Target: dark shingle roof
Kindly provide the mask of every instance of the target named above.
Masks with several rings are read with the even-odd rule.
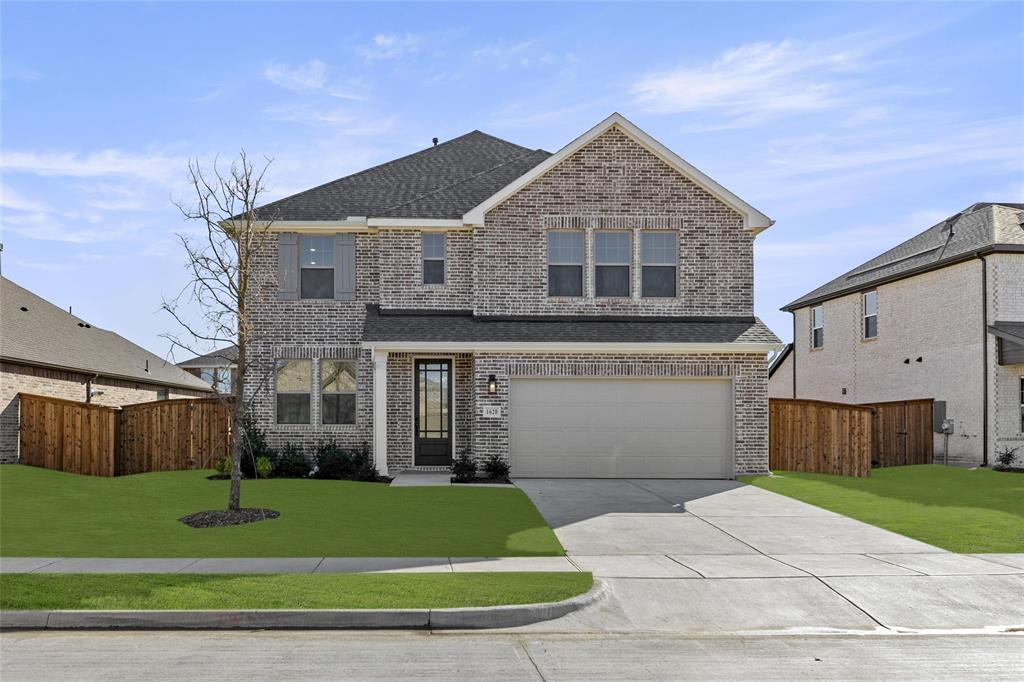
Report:
[[[553,317],[479,317],[468,311],[448,311],[440,315],[435,311],[410,310],[406,311],[381,311],[377,306],[368,306],[363,339],[367,342],[403,341],[424,342],[492,342],[689,343],[779,343],[779,339],[757,318],[660,318],[646,317],[612,318],[593,316]]]
[[[186,368],[227,367],[233,366],[237,361],[238,350],[236,346],[233,345],[212,351],[209,353],[199,356],[177,363],[177,367]]]
[[[460,218],[467,212],[548,157],[551,153],[541,150],[532,150],[478,131],[474,131],[438,145],[270,203],[258,209],[259,215],[268,219],[295,221],[343,220],[351,216],[444,219]]]
[[[1024,344],[1024,321],[997,321],[987,327],[989,332],[1001,338],[1018,343]]]
[[[4,360],[71,370],[136,381],[143,383],[183,387],[188,389],[210,391],[209,385],[172,364],[115,333],[96,327],[49,302],[5,278],[0,278],[0,355]]]
[[[782,365],[793,350],[793,343],[787,343],[782,350],[776,353],[771,359],[769,363],[768,373],[768,377],[771,378],[777,369],[782,366]]]
[[[976,204],[942,221],[904,242],[790,303],[781,309],[787,311],[866,288],[902,274],[932,269],[964,258],[982,249],[1000,244],[1010,244],[1012,249],[1024,246],[1024,229],[1018,229],[1024,216],[1024,203],[989,203]]]

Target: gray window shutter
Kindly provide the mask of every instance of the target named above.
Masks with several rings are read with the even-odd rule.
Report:
[[[299,296],[298,236],[296,233],[278,233],[278,300],[297,300]]]
[[[334,260],[335,293],[334,298],[338,300],[356,300],[356,245],[355,234],[349,233],[336,233]]]

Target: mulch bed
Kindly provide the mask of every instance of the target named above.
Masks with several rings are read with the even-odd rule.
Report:
[[[997,465],[993,467],[994,471],[1009,473],[1024,473],[1024,467],[1002,467]]]
[[[265,508],[243,508],[237,511],[221,510],[202,511],[182,517],[178,520],[192,528],[204,528],[228,526],[255,522],[280,517],[280,512]]]

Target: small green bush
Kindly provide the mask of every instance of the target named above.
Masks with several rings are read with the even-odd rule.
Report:
[[[255,469],[257,474],[257,478],[269,478],[272,470],[272,465],[270,459],[264,455],[256,459]]]
[[[452,477],[457,482],[466,482],[471,481],[477,477],[477,465],[469,451],[463,451],[451,466]]]
[[[275,453],[271,459],[272,467],[272,476],[276,478],[304,478],[310,474],[310,466],[301,447],[288,442],[279,453]]]
[[[1001,450],[997,450],[996,454],[997,468],[1009,469],[1014,468],[1014,464],[1016,460],[1018,448],[1005,447]]]
[[[370,456],[369,446],[364,441],[358,449],[352,450],[345,449],[339,446],[333,441],[326,441],[318,446],[316,450],[316,463],[315,478],[338,480],[351,480],[372,482],[382,480],[374,466]]]
[[[227,476],[231,475],[231,459],[229,455],[225,457],[219,458],[214,462],[214,468],[217,474]]]
[[[483,467],[489,478],[507,480],[510,473],[510,468],[509,463],[496,454],[492,454],[485,462]]]

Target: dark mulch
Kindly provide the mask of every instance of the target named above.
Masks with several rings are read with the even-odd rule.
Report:
[[[244,524],[280,517],[280,512],[271,509],[261,508],[243,508],[237,511],[221,510],[202,511],[182,517],[178,520],[192,528],[207,528]]]
[[[512,484],[509,478],[484,478],[478,477],[468,480],[458,480],[453,477],[451,480],[452,483],[467,484]]]
[[[1009,473],[1024,473],[1024,467],[1002,467],[997,465],[993,467],[994,471]]]

